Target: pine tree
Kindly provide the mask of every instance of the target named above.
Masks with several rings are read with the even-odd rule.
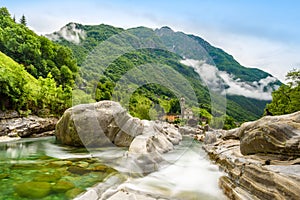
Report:
[[[27,24],[26,19],[24,15],[23,14],[20,20],[20,23],[24,25],[25,27]]]
[[[14,14],[13,19],[13,21],[16,22],[16,19]]]

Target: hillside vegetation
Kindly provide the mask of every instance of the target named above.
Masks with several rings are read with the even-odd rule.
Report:
[[[69,23],[59,31],[46,36],[55,41],[72,49],[80,67],[81,77],[88,82],[80,86],[82,88],[92,88],[85,91],[94,96],[95,100],[111,99],[113,95],[115,86],[123,76],[134,69],[135,73],[131,74],[130,83],[119,96],[123,95],[131,88],[137,85],[137,80],[143,82],[142,78],[137,76],[143,74],[138,67],[148,63],[159,64],[170,67],[183,76],[193,88],[197,96],[200,109],[193,108],[197,116],[212,119],[210,92],[193,68],[183,65],[180,61],[186,57],[192,58],[198,60],[210,58],[210,63],[215,64],[218,69],[226,71],[237,79],[251,83],[272,75],[258,69],[251,69],[242,66],[223,50],[214,47],[199,37],[178,32],[174,32],[170,28],[166,27],[154,30],[144,27],[139,27],[126,30],[106,25],[87,26],[75,23]],[[140,87],[131,97],[129,109],[134,116],[142,116],[147,119],[151,118],[148,114],[156,111],[167,113],[181,113],[177,95],[160,85],[151,84]],[[231,95],[227,97],[227,108],[226,113],[235,121],[240,122],[257,119],[262,116],[265,105],[270,101],[253,99],[240,96]],[[77,32],[84,32],[76,42],[64,37],[66,30],[70,34]],[[216,113],[220,113],[218,117],[225,117],[217,108]],[[225,102],[220,95],[218,102]],[[91,80],[95,80],[99,83],[91,83]],[[178,102],[174,105],[167,102]],[[280,85],[279,80],[275,83],[271,83]],[[116,52],[121,52],[119,56]],[[100,55],[105,55],[103,59]],[[115,53],[117,56],[113,58]]]
[[[76,61],[73,56],[72,51],[68,48],[54,43],[45,37],[37,35],[25,26],[25,22],[18,24],[11,18],[10,14],[6,8],[0,8],[0,87],[1,98],[0,103],[1,110],[12,109],[42,115],[48,115],[52,114],[57,115],[61,114],[67,108],[71,106],[71,100],[72,88],[78,71]]]
[[[0,94],[1,98],[0,102],[0,106],[1,110],[5,110],[9,109],[16,110],[24,114],[28,114],[32,113],[37,114],[41,116],[59,115],[65,111],[71,104],[71,91],[68,91],[68,89],[63,89],[61,85],[58,87],[50,72],[46,78],[40,77],[37,79],[35,78],[25,70],[24,66],[17,63],[7,56],[0,51],[0,88],[1,86]]]

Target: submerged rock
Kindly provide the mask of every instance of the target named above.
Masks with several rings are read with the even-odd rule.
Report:
[[[50,193],[51,189],[51,184],[47,182],[27,182],[19,184],[18,183],[15,187],[15,190],[17,194],[21,197],[23,197],[31,199],[39,199],[45,197]]]
[[[300,157],[300,111],[292,114],[279,116],[267,116],[253,122],[244,123],[239,130],[239,135],[241,143],[241,153],[245,155],[262,153],[260,154],[278,154],[282,156],[286,156],[287,159]]]
[[[68,160],[61,160],[57,161],[53,161],[48,164],[52,167],[59,167],[68,166],[72,165],[72,162]]]
[[[68,167],[67,171],[68,171],[73,174],[82,175],[86,174],[91,172],[91,170],[80,167],[75,166],[71,166],[69,167]]]
[[[5,179],[9,178],[9,174],[0,174],[0,179]]]
[[[37,182],[55,182],[62,177],[60,176],[62,175],[56,174],[41,174],[36,176],[35,176],[33,180]]]
[[[75,187],[75,185],[73,183],[66,181],[61,180],[59,181],[54,185],[52,186],[52,190],[55,192],[60,193],[65,192]]]
[[[73,199],[80,194],[84,192],[84,190],[79,188],[75,188],[68,190],[65,194],[67,198],[72,199]]]

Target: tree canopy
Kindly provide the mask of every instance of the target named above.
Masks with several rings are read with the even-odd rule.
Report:
[[[300,110],[300,69],[295,69],[291,71],[286,75],[286,79],[289,83],[281,85],[276,91],[275,90],[272,94],[273,99],[271,103],[266,106],[266,109],[265,114],[279,115],[292,113]]]

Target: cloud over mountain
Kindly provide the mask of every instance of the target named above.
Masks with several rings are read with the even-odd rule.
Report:
[[[279,80],[274,77],[268,76],[258,81],[250,82],[246,82],[234,77],[235,76],[227,72],[218,70],[215,66],[208,64],[205,61],[189,59],[180,61],[183,64],[189,66],[194,68],[194,69],[199,75],[204,82],[205,82],[207,86],[214,90],[218,90],[227,95],[238,95],[261,100],[271,100],[272,98],[271,93],[280,86],[277,85],[272,84]]]

